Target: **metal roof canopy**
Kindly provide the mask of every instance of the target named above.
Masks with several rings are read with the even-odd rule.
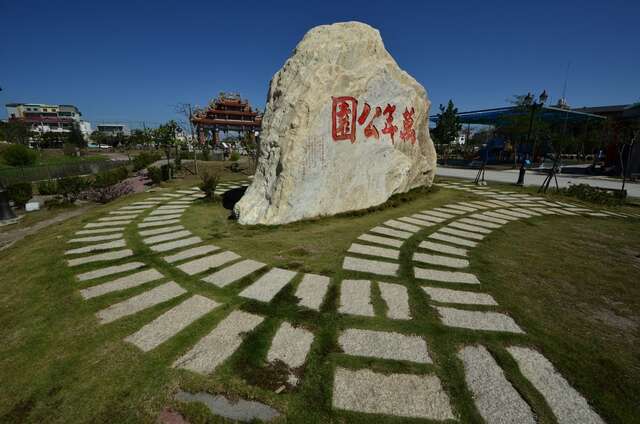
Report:
[[[512,106],[510,107],[495,108],[458,113],[460,123],[467,124],[490,125],[495,125],[503,123],[509,118],[517,116],[528,116],[530,111],[521,107]],[[538,117],[549,122],[584,122],[607,119],[599,115],[548,106],[543,106],[542,111],[537,113]],[[428,118],[433,122],[437,122],[438,115],[433,115]]]

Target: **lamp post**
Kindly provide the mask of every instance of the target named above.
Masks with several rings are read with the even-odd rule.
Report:
[[[523,100],[523,105],[530,109],[530,118],[529,125],[526,142],[528,146],[529,145],[533,128],[534,119],[536,110],[542,108],[548,97],[546,90],[544,90],[539,96],[538,102],[534,100],[534,96],[529,92]],[[518,179],[515,185],[524,185],[524,179],[526,171],[525,165],[525,161],[521,160]],[[535,152],[532,148],[532,153],[536,153]],[[517,152],[514,153],[517,155]]]

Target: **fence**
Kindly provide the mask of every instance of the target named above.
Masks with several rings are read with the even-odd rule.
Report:
[[[19,167],[0,169],[0,185],[7,186],[15,183],[28,182],[32,182],[51,179],[56,179],[71,176],[85,175],[94,174],[122,166],[128,165],[130,161],[115,161],[106,160],[102,161],[92,161],[73,163],[54,165],[39,165],[23,168]]]

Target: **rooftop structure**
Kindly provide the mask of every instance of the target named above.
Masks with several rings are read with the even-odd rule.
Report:
[[[116,123],[101,123],[96,125],[96,131],[104,134],[108,136],[125,135],[130,135],[130,130],[126,124]]]
[[[209,137],[215,144],[218,140],[217,131],[229,132],[227,131],[235,131],[241,133],[260,130],[262,117],[257,111],[253,110],[247,99],[243,100],[239,94],[220,93],[218,97],[212,100],[207,108],[202,110],[196,110],[192,118],[192,122],[196,128],[196,132],[198,135],[198,140],[202,143]]]

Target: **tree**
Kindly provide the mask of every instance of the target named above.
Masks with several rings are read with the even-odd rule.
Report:
[[[167,165],[170,165],[171,149],[172,145],[177,147],[176,130],[178,129],[178,125],[173,119],[165,124],[160,125],[159,127],[154,130],[154,138],[156,145],[164,149],[167,160]]]
[[[98,147],[107,143],[107,136],[103,133],[99,131],[93,131],[89,138],[96,144],[98,145]]]
[[[252,172],[255,172],[257,165],[258,158],[259,154],[259,145],[256,137],[252,131],[248,131],[244,133],[244,137],[240,140],[241,146],[246,150],[249,161],[249,166]]]
[[[194,172],[197,176],[198,172],[197,157],[197,146],[195,134],[195,130],[192,119],[193,117],[193,109],[191,103],[180,103],[175,106],[175,112],[183,116],[187,123],[187,125],[182,124],[183,132],[187,132],[188,127],[188,139],[190,139],[193,147],[194,155]]]
[[[458,134],[462,128],[458,115],[458,110],[454,106],[452,100],[449,100],[446,108],[441,104],[439,107],[440,112],[437,117],[436,126],[432,133],[433,136],[437,144],[446,145],[448,151],[452,142],[457,138]],[[446,162],[446,154],[445,159],[445,164]]]
[[[3,122],[0,127],[1,132],[0,137],[1,138],[10,143],[15,143],[24,145],[28,144],[29,138],[29,130],[28,125],[20,121],[14,119],[10,119],[7,123]]]
[[[71,129],[68,135],[68,142],[78,148],[86,148],[87,143],[84,137],[78,126],[74,124]]]

